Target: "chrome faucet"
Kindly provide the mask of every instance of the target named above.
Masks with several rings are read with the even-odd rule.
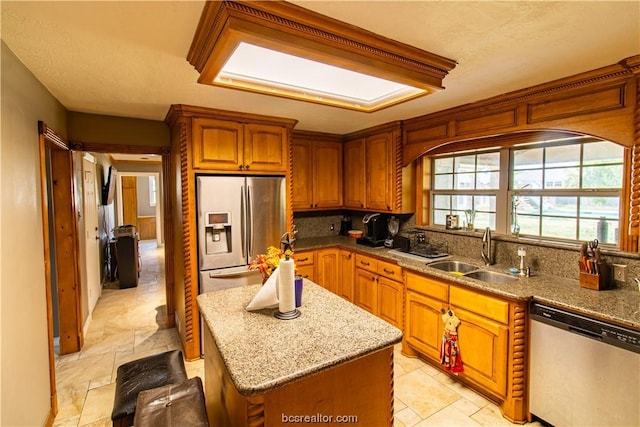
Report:
[[[489,227],[487,227],[484,232],[482,239],[482,247],[481,254],[482,258],[485,263],[485,265],[489,265],[493,264],[492,259],[492,244],[491,231]]]

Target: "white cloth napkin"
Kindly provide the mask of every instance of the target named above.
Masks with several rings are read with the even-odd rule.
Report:
[[[275,308],[279,306],[278,291],[277,293],[278,285],[278,279],[279,275],[278,268],[276,268],[246,308],[247,311],[253,311],[268,308]]]

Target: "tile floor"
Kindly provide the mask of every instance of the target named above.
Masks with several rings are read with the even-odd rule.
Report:
[[[105,288],[92,315],[84,347],[80,352],[58,357],[56,361],[56,374],[59,410],[53,426],[111,426],[110,414],[112,409],[117,367],[125,362],[171,349],[179,349],[181,345],[175,329],[167,327],[165,320],[165,293],[163,273],[163,251],[156,247],[155,241],[143,241],[140,245],[142,268],[140,280],[137,287],[124,290]],[[418,360],[403,357],[397,345],[395,369],[395,427],[414,426],[502,426],[511,424],[500,415],[499,409],[485,398],[449,378],[446,374]],[[186,362],[188,377],[199,376],[204,379],[203,361]]]

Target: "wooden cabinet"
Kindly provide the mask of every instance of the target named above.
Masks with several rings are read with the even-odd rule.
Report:
[[[342,173],[343,169],[342,148],[341,137],[333,135],[299,131],[295,131],[292,146],[292,180],[293,192],[292,203],[295,211],[318,209],[341,208],[343,199],[343,184]]]
[[[505,301],[451,285],[450,290],[450,305],[462,323],[458,328],[459,343],[461,355],[464,365],[464,377],[501,397],[506,395],[508,355],[508,339],[509,331],[508,327],[509,303]]]
[[[379,314],[378,313],[377,284],[377,275],[367,270],[360,268],[356,268],[355,273],[355,294],[354,303],[365,310],[366,310],[375,315]]]
[[[305,278],[315,282],[314,265],[314,261],[315,255],[314,251],[295,251],[294,256],[296,263],[297,274]]]
[[[403,346],[403,351],[408,350],[406,343],[438,364],[440,356],[440,344],[443,336],[442,309],[448,308],[448,286],[432,279],[409,272],[406,272],[405,324]]]
[[[141,240],[154,239],[156,238],[156,217],[152,216],[146,217],[137,217],[137,224],[140,237]]]
[[[377,294],[378,300],[378,316],[384,320],[401,329],[403,325],[403,303],[404,299],[403,292],[403,284],[399,282],[382,277],[379,277]]]
[[[464,371],[456,375],[460,380],[498,401],[504,416],[513,422],[524,423],[528,414],[526,407],[526,347],[527,301],[508,301],[494,296],[411,272],[406,272],[405,321],[402,349],[404,355],[416,357],[419,353],[435,364],[440,365],[440,346],[444,330],[441,310],[452,308],[461,322],[457,330]]]
[[[350,302],[354,302],[355,288],[354,284],[355,280],[355,254],[349,250],[341,249],[339,251],[339,271],[338,294]]]
[[[344,143],[344,208],[365,209],[365,204],[366,189],[365,185],[366,181],[365,156],[365,138],[360,138]]]
[[[288,131],[285,127],[262,124],[243,123],[232,121],[207,118],[192,118],[192,129],[193,168],[220,171],[241,171],[245,173],[257,172],[286,173],[288,166]]]
[[[402,277],[402,270],[399,266],[364,255],[356,254],[355,261],[356,266],[355,277],[355,291],[354,302],[362,308],[376,315],[401,329],[403,322],[403,303],[404,299]]]
[[[394,204],[394,180],[393,171],[395,166],[393,162],[394,161],[393,150],[394,143],[393,138],[393,132],[385,132],[383,133],[367,137],[366,142],[365,158],[366,170],[366,205],[367,209],[385,212],[392,212]]]
[[[340,270],[339,265],[340,261],[338,248],[329,248],[316,251],[315,260],[315,265],[314,274],[316,283],[336,294],[338,293],[338,289],[340,277]]]
[[[415,209],[415,173],[413,163],[402,168],[402,157],[401,128],[399,123],[393,123],[347,135],[344,149],[345,187],[345,199],[344,206],[348,208],[370,210],[378,212],[403,213],[412,213]]]

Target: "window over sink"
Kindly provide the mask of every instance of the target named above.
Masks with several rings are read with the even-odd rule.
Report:
[[[567,138],[538,141],[505,148],[442,155],[423,160],[429,163],[431,190],[425,189],[430,198],[430,224],[445,225],[447,214],[459,215],[462,224],[467,209],[476,211],[474,228],[489,227],[500,233],[567,241],[582,241],[597,238],[604,244],[617,244],[619,240],[621,198],[624,168],[624,148],[617,144],[590,137],[572,136]]]

